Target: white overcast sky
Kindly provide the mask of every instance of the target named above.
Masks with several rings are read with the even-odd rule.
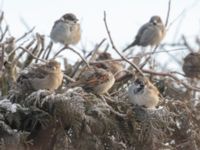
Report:
[[[29,28],[36,27],[35,32],[49,36],[50,31],[55,20],[59,18],[65,13],[70,12],[76,14],[80,21],[82,28],[82,39],[78,46],[85,45],[87,48],[88,44],[90,46],[100,41],[107,36],[104,25],[103,18],[103,11],[105,10],[107,13],[107,18],[110,30],[113,38],[116,44],[119,48],[123,48],[127,44],[133,40],[137,31],[140,26],[149,20],[152,15],[160,15],[164,22],[165,21],[167,10],[168,4],[168,0],[0,0],[0,7],[5,13],[6,20],[10,27],[11,34],[18,37],[28,30],[22,23],[20,19],[26,20],[25,21],[29,27]],[[175,41],[180,39],[181,35],[186,35],[189,39],[193,40],[194,36],[200,35],[200,0],[172,0],[170,18],[169,23],[173,20],[184,10],[186,10],[184,14],[174,23],[168,32],[163,42],[168,42]],[[179,24],[182,19],[181,26]]]

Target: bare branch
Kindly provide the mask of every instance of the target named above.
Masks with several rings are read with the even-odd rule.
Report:
[[[93,59],[100,47],[105,41],[107,39],[104,38],[100,43],[95,46],[95,48],[85,57],[87,58],[91,55],[92,55],[90,59],[89,58],[89,62],[93,60]]]
[[[21,40],[31,33],[32,33],[35,28],[34,26],[33,28],[20,37],[15,41],[17,42]]]
[[[67,75],[63,73],[64,75],[63,76],[65,79],[71,81],[69,82],[74,82],[76,81]]]
[[[111,43],[112,47],[116,52],[119,56],[132,66],[132,67],[136,69],[136,71],[137,71],[143,76],[144,76],[143,71],[142,73],[142,69],[141,71],[140,68],[135,64],[131,62],[126,58],[117,50],[116,46],[115,46],[110,33],[107,23],[106,18],[106,13],[104,10],[104,22],[108,36],[109,36],[109,39]]]
[[[4,38],[9,29],[9,27],[7,25],[6,27],[2,34],[0,38],[0,40],[1,42]]]
[[[90,67],[88,63],[87,62],[84,57],[82,57],[80,53],[74,49],[68,46],[67,47],[67,48],[75,53],[81,58],[84,63],[85,61],[85,65],[86,64],[88,68]]]
[[[142,69],[144,73],[147,73],[160,76],[167,76],[172,78],[179,83],[180,83],[188,89],[196,91],[199,91],[200,93],[200,87],[194,87],[190,85],[189,85],[183,81],[179,79],[171,73],[169,72],[170,73],[166,72],[168,73],[164,72],[157,72],[150,70]]]
[[[141,63],[140,69],[142,69],[147,63],[151,58],[152,56],[156,51],[159,45],[157,45],[153,50],[151,55],[149,55],[143,63],[142,65]]]
[[[171,7],[171,0],[169,0],[168,4],[168,8],[167,15],[165,23],[165,27],[167,27],[169,20],[170,13]]]
[[[0,74],[3,68],[4,58],[4,45],[0,45]],[[0,76],[1,76],[2,75],[0,75]]]
[[[58,57],[58,53],[59,54],[63,51],[67,49],[68,49],[75,53],[81,58],[83,62],[86,62],[84,63],[88,66],[86,67],[89,67],[89,65],[83,56],[77,51],[71,47],[70,47],[66,45],[67,46],[65,46],[54,55],[54,59],[57,55]]]
[[[185,36],[183,34],[182,38],[184,42],[184,45],[187,47],[190,52],[194,52],[193,48],[191,47],[187,41]]]
[[[67,49],[68,46],[65,46],[59,50],[54,56],[53,58],[57,57],[60,53]]]
[[[21,49],[26,52],[30,55],[35,59],[39,60],[43,62],[48,62],[46,60],[42,59],[39,58],[34,55],[30,52],[29,51],[28,49],[21,47],[18,48]]]
[[[48,45],[44,51],[42,58],[43,59],[48,59],[49,56],[53,46],[53,42],[51,40]]]

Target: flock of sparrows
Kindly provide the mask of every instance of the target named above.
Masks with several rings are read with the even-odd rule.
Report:
[[[101,62],[92,64],[90,68],[86,68],[81,74],[78,80],[70,84],[70,87],[80,86],[87,91],[100,95],[107,93],[109,89],[113,86],[120,73],[124,68],[124,67],[121,63],[116,61],[104,62],[100,60],[112,59],[111,55],[105,52],[98,55],[97,61],[101,61]],[[53,91],[59,88],[62,84],[63,76],[60,63],[54,60],[50,60],[45,64],[39,65],[31,71],[22,74],[18,77],[17,84],[19,88],[27,90],[27,89],[34,90],[45,89]],[[81,34],[80,25],[76,16],[71,13],[67,13],[55,22],[52,28],[50,35],[51,39],[56,42],[66,45],[77,44],[81,38]],[[128,97],[130,102],[136,105],[143,106],[148,108],[152,108],[156,107],[159,101],[159,94],[158,90],[147,78],[143,77],[138,77],[128,89]],[[143,46],[155,46],[159,44],[164,37],[166,31],[162,21],[159,16],[152,16],[150,21],[143,25],[139,30],[136,36],[134,41],[123,50],[124,51],[136,45]],[[200,63],[196,63],[196,61],[200,60],[200,55],[192,54],[185,58],[185,62],[183,68],[183,70],[188,77],[198,77],[199,75],[195,74],[195,70],[198,68],[199,70]],[[194,64],[189,63],[187,59],[193,59]],[[194,74],[191,74],[192,71]]]

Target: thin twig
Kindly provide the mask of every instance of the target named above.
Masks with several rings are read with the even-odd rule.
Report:
[[[170,13],[171,7],[171,0],[169,0],[168,4],[168,8],[167,15],[165,23],[165,27],[167,27],[169,20]]]
[[[82,56],[79,52],[72,48],[68,46],[67,48],[75,53],[81,58],[84,63],[85,61],[85,65],[86,64],[88,68],[90,67],[88,63],[85,59],[83,56],[82,58]]]
[[[188,48],[179,48],[181,49],[176,48],[178,49],[166,50],[156,52],[152,53],[154,52],[148,52],[143,54],[143,56],[156,54],[159,53],[168,52],[166,53],[171,52],[173,52],[182,50],[186,50]],[[118,59],[109,59],[103,60],[93,61],[89,62],[90,64],[101,63],[107,62],[118,61],[126,61],[124,59],[120,58]],[[129,57],[126,57],[126,59],[128,59],[141,58],[138,56],[133,56]]]
[[[45,41],[44,36],[43,36],[38,33],[38,34],[40,41],[40,45],[41,47],[39,52],[37,56],[39,59],[42,54],[45,48]],[[34,61],[37,63],[38,61],[39,60]]]
[[[86,58],[90,56],[91,55],[92,55],[90,59],[89,58],[89,62],[93,60],[94,58],[94,57],[102,44],[104,43],[106,39],[105,38],[97,45],[96,45],[94,49],[88,54]]]
[[[52,48],[53,44],[53,42],[51,40],[48,45],[44,51],[42,58],[42,59],[46,59],[48,58],[48,55],[47,56],[46,55],[46,53],[50,52]],[[45,58],[45,56],[47,57],[47,58]]]
[[[35,28],[34,26],[33,28],[20,37],[15,41],[17,42],[26,37],[28,34],[32,33]]]
[[[19,59],[24,55],[25,51],[22,51],[22,52],[18,54],[18,55],[13,62],[15,65],[16,61],[17,63]],[[25,46],[25,49],[29,49],[35,42],[35,39],[33,39],[30,41],[31,42],[27,44],[29,45]],[[19,46],[13,50],[9,55],[9,56],[17,50],[20,49],[18,48],[22,46]]]
[[[7,25],[1,36],[0,40],[1,42],[4,38],[9,29],[9,27]]]
[[[47,61],[49,57],[52,50],[51,50],[53,46],[54,45],[50,45],[49,50],[48,48],[47,54],[45,58]]]
[[[63,77],[70,81],[71,82],[75,82],[75,80],[67,75],[63,73]]]
[[[198,91],[200,91],[200,88],[198,87],[194,87],[190,85],[189,85],[186,83],[182,81],[175,76],[171,73],[169,72],[170,73],[166,72],[168,73],[164,72],[157,72],[150,70],[142,69],[144,73],[147,73],[160,76],[167,76],[172,78],[176,81],[180,83],[188,89]]]
[[[83,56],[77,51],[71,47],[70,47],[67,45],[65,46],[54,55],[54,58],[59,54],[66,49],[68,49],[75,53],[81,58],[83,62],[86,62],[84,63],[88,66],[86,67],[89,67],[89,65]]]
[[[180,17],[187,13],[189,12],[187,11],[193,10],[194,5],[195,6],[198,6],[199,1],[197,0],[197,1],[192,4],[192,5],[188,7],[183,9],[181,12],[175,19],[170,22],[167,30],[177,21]]]
[[[0,19],[0,26],[3,21],[4,17],[4,12],[1,12]]]
[[[194,52],[193,48],[191,47],[187,41],[185,36],[183,35],[182,37],[184,44],[188,49],[190,52]]]
[[[42,59],[39,58],[34,55],[30,52],[29,51],[28,49],[21,47],[18,48],[21,49],[26,52],[30,55],[35,59],[42,61],[42,62],[46,62],[46,60]]]
[[[68,46],[65,46],[59,50],[54,56],[53,58],[57,57],[59,54],[68,48]]]
[[[93,48],[95,49],[92,49],[86,57],[86,60],[90,55],[94,55],[94,52],[95,54],[97,50],[98,52],[98,50],[105,41],[107,39],[103,38],[105,39],[101,40],[102,41]],[[77,71],[79,68],[83,63],[83,61],[80,61],[79,63],[78,61],[76,65],[74,65],[74,71],[72,73],[72,77],[75,78],[79,75],[80,71]],[[90,62],[93,56],[91,56],[91,57],[88,62]],[[83,68],[85,67],[84,65]]]
[[[141,69],[140,71],[140,69],[137,65],[132,62],[131,62],[126,58],[119,52],[114,44],[114,43],[112,39],[111,34],[108,27],[106,19],[106,13],[104,10],[104,22],[108,36],[109,36],[109,39],[113,49],[115,50],[118,55],[128,63],[134,68],[143,76],[145,75],[143,73]]]
[[[153,53],[147,57],[145,61],[141,64],[140,69],[142,69],[151,58],[154,53],[156,53],[156,51],[159,45],[157,45],[153,50],[151,53]]]
[[[3,44],[1,45],[0,46],[0,50],[1,48],[0,53],[0,73],[2,71],[4,62],[4,44]],[[1,75],[0,74],[0,76],[1,76]]]

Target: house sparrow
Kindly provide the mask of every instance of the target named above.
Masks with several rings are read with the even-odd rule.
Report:
[[[200,55],[199,53],[195,53],[193,52],[189,54],[184,58],[184,62],[182,68],[184,72],[186,77],[193,78],[200,78]]]
[[[78,80],[70,85],[70,87],[73,87],[78,86],[82,87],[88,92],[93,92],[94,94],[101,95],[107,92],[113,85],[115,81],[114,75],[112,73],[101,68],[92,67],[83,71],[80,76]]]
[[[60,19],[55,22],[51,31],[50,35],[51,39],[55,42],[58,42],[64,45],[68,45],[73,44],[73,45],[77,44],[80,40],[81,36],[80,25],[78,22],[78,20],[75,15],[71,13],[66,13],[68,14],[63,15]]]
[[[147,108],[155,108],[159,101],[159,92],[157,88],[146,78],[137,78],[134,82],[128,89],[128,94],[129,102],[134,104],[136,105],[143,106]]]
[[[118,73],[124,69],[124,66],[118,61],[108,61],[110,62],[106,62],[110,68],[109,68],[112,73],[114,74]],[[104,53],[100,53],[98,58],[96,59],[99,60],[110,60],[114,59],[112,58],[110,53],[106,52],[102,52]]]
[[[20,88],[25,91],[34,91],[42,89],[46,89],[51,91],[55,90],[62,84],[63,74],[60,67],[60,63],[54,60],[51,60],[45,64],[41,65],[36,65],[33,67],[29,68],[28,72],[24,73],[23,73],[19,76],[17,80],[17,84],[18,88]]]
[[[143,25],[139,30],[136,36],[134,41],[123,50],[124,53],[127,49],[128,49],[136,45],[142,46],[144,47],[149,45],[152,46],[158,45],[164,37],[165,35],[165,27],[160,17],[158,16],[152,16],[149,22]]]
[[[93,65],[99,68],[102,68],[111,72],[115,77],[115,79],[121,78],[120,77],[123,75],[122,71],[124,70],[124,66],[118,61],[108,61],[102,62],[105,60],[110,60],[114,59],[112,58],[110,53],[106,52],[102,52],[101,54],[100,52],[96,60],[98,61],[92,64]]]

